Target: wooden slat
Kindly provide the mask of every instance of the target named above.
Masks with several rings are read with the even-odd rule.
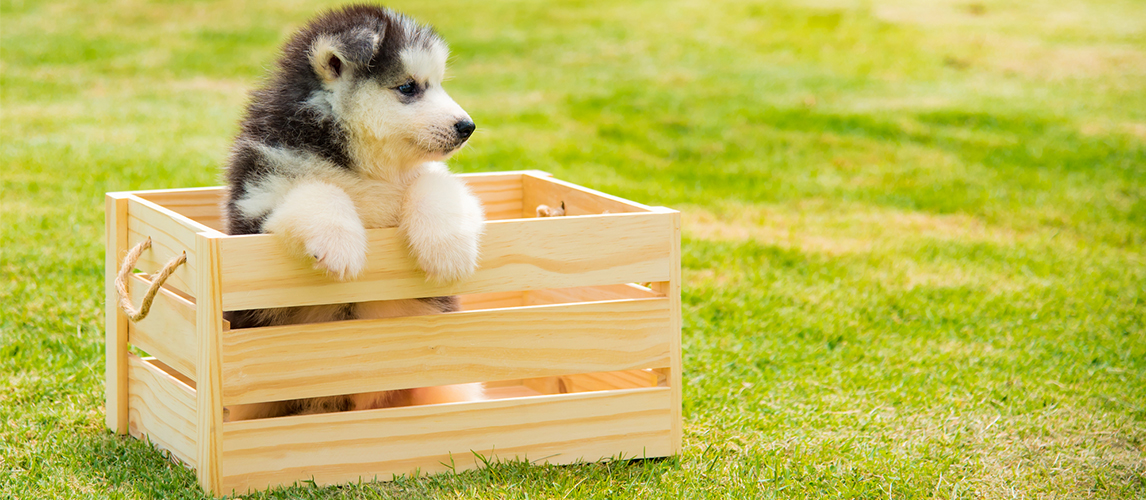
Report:
[[[615,372],[590,373],[560,376],[562,392],[571,393],[599,391],[649,387],[656,387],[657,375],[653,372],[646,370],[630,370]]]
[[[129,342],[169,365],[192,380],[196,380],[197,345],[195,335],[195,304],[162,287],[156,295],[150,311],[147,317],[137,322],[129,323]],[[134,275],[129,282],[130,294],[137,303],[143,298],[151,282],[138,275]]]
[[[217,493],[221,490],[220,452],[223,412],[221,370],[221,342],[225,324],[222,307],[220,258],[219,243],[225,237],[212,232],[202,232],[195,235],[195,249],[201,260],[201,267],[195,276],[199,294],[196,301],[197,372],[199,376],[196,381],[197,435],[197,478],[201,487],[206,491]]]
[[[128,200],[130,193],[107,193],[105,200],[105,394],[105,422],[109,429],[118,434],[126,434],[128,430],[128,355],[129,320],[120,308],[115,282],[120,263],[127,251],[128,232],[127,228]]]
[[[128,374],[130,391],[129,406],[129,433],[136,438],[146,438],[161,448],[169,451],[181,461],[191,466],[196,467],[196,398],[195,391],[179,380],[151,363],[151,359],[143,359],[128,352]]]
[[[136,196],[179,214],[202,225],[218,231],[224,231],[221,211],[226,191],[222,186],[195,188],[140,191],[131,192]],[[522,170],[512,172],[502,172],[458,175],[482,201],[488,220],[499,220],[513,218],[519,218],[522,210]],[[546,175],[536,170],[528,173]]]
[[[524,397],[537,396],[542,394],[528,387],[519,384],[517,385],[504,385],[496,387],[485,387],[485,397],[490,400]]]
[[[522,175],[518,173],[505,175],[467,175],[459,176],[469,187],[474,194],[481,200],[487,220],[499,220],[520,218],[522,207]]]
[[[624,371],[587,373],[504,381],[486,384],[488,392],[491,386],[496,389],[515,384],[521,385],[539,394],[558,394],[653,387],[657,387],[658,375],[655,370],[645,370],[628,370]]]
[[[150,237],[152,241],[151,249],[143,252],[135,267],[150,274],[162,268],[173,257],[183,252],[187,252],[187,261],[176,269],[167,280],[166,285],[176,288],[192,296],[196,295],[195,281],[194,277],[197,264],[195,256],[195,233],[206,228],[196,223],[191,227],[189,219],[182,217],[145,200],[132,196],[128,201],[128,249]]]
[[[524,292],[516,291],[514,292],[503,292],[463,295],[459,297],[462,310],[471,311],[475,310],[525,306],[523,299]]]
[[[522,179],[522,217],[527,218],[536,217],[536,206],[543,204],[553,207],[559,206],[564,202],[566,216],[589,215],[611,213],[650,212],[650,207],[604,193],[535,173],[524,173]]]
[[[464,295],[460,296],[462,310],[471,310],[516,307],[528,305],[542,305],[636,298],[652,298],[660,296],[648,288],[633,284],[588,287],[581,287],[558,289],[535,290],[526,292],[504,292]]]
[[[537,305],[606,300],[614,300],[630,298],[650,298],[659,296],[648,288],[630,284],[584,287],[559,289],[537,290],[525,292],[523,305]]]
[[[669,366],[669,300],[655,298],[452,313],[437,315],[231,330],[223,338],[223,404],[227,405],[451,384]]]
[[[668,297],[671,310],[670,315],[672,323],[670,334],[672,359],[671,367],[667,370],[658,369],[658,384],[669,386],[672,392],[672,430],[671,439],[674,455],[680,453],[683,439],[682,405],[683,401],[681,336],[682,325],[681,284],[681,213],[658,206],[655,210],[672,215],[673,221],[671,232],[670,276],[669,280],[652,284],[652,289]]]
[[[249,309],[479,293],[660,281],[669,279],[669,258],[672,215],[663,213],[634,213],[581,217],[562,217],[488,222],[482,244],[480,267],[471,278],[455,284],[439,285],[427,283],[423,272],[417,269],[397,228],[367,230],[369,260],[365,271],[353,282],[341,283],[314,269],[310,262],[289,254],[276,235],[233,236],[221,239],[223,275],[223,306],[225,310]]]
[[[218,186],[197,188],[144,191],[139,191],[132,193],[141,198],[201,223],[203,218],[211,218],[218,219],[226,191],[224,188]]]
[[[223,493],[241,492],[305,480],[324,485],[358,480],[389,479],[394,475],[441,472],[454,464],[459,471],[478,467],[474,454],[508,460],[517,458],[557,464],[613,458],[620,454],[626,458],[670,455],[670,394],[666,387],[511,399],[301,416],[224,423],[223,437]]]

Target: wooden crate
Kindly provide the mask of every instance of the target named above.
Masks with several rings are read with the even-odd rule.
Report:
[[[309,480],[325,484],[476,467],[476,455],[560,464],[601,459],[668,456],[679,452],[681,440],[680,270],[680,214],[674,210],[645,206],[560,181],[540,171],[461,175],[484,204],[488,218],[480,267],[470,280],[445,286],[426,283],[395,228],[369,229],[369,265],[355,282],[337,283],[286,252],[275,235],[228,236],[219,231],[222,187],[109,193],[106,199],[107,252],[106,423],[114,432],[146,438],[196,470],[202,488],[219,495]],[[490,400],[224,422],[225,405],[471,382],[486,382]],[[438,315],[230,330],[223,313],[232,310],[439,296],[461,295],[463,311]],[[133,324],[117,306],[114,276],[127,250],[149,237],[154,241],[135,266],[142,270],[157,270],[171,257],[185,251],[188,260],[166,282],[147,317]],[[567,217],[535,218],[536,205],[565,202]],[[128,281],[136,304],[150,284],[147,274],[137,273]],[[150,355],[142,358],[129,351],[129,345]]]

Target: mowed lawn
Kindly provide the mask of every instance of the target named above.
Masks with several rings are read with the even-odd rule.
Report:
[[[243,498],[1146,498],[1146,2],[1126,0],[919,0],[466,2],[397,1],[391,5],[437,27],[454,48],[447,90],[474,116],[479,132],[450,165],[459,172],[534,169],[635,200],[680,209],[684,220],[684,447],[679,458],[558,467],[495,462],[477,471],[340,487],[298,486]],[[0,498],[205,498],[192,473],[165,460],[145,443],[109,434],[103,424],[103,192],[215,185],[246,98],[288,34],[325,5],[315,2],[1,1],[0,6],[0,257]]]

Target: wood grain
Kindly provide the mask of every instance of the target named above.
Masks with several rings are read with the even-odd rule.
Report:
[[[169,451],[182,462],[196,467],[196,395],[194,390],[179,380],[154,365],[151,358],[144,359],[129,352],[126,357],[128,364],[128,377],[131,390],[128,409],[129,421],[128,428],[131,435],[141,439],[145,438],[159,447]]]
[[[524,292],[516,291],[512,292],[503,292],[472,294],[458,296],[462,310],[468,311],[509,307],[519,307],[524,305],[523,300]]]
[[[670,279],[663,282],[653,283],[652,289],[668,297],[670,301],[670,316],[672,323],[670,336],[672,359],[671,367],[667,370],[659,369],[659,384],[669,386],[672,391],[672,432],[673,454],[680,454],[683,439],[682,418],[682,405],[683,401],[681,333],[682,327],[681,292],[682,288],[681,277],[681,217],[678,211],[656,206],[654,210],[672,215],[673,219],[670,253],[671,271]]]
[[[651,387],[656,387],[657,375],[649,370],[629,370],[625,371],[590,373],[560,376],[562,393],[573,393],[625,389]]]
[[[221,292],[221,277],[219,242],[225,237],[212,232],[200,232],[195,237],[195,250],[200,257],[201,267],[197,270],[196,281],[199,292],[196,302],[197,378],[196,382],[197,434],[197,476],[200,486],[206,491],[218,493],[221,487],[220,472],[220,451],[223,413],[221,367],[221,344],[224,325]]]
[[[196,312],[194,303],[162,287],[156,295],[150,312],[147,317],[137,322],[128,324],[129,342],[175,369],[192,380],[196,380],[197,347],[195,333]],[[132,297],[142,297],[146,292],[151,282],[139,275],[133,275],[128,282],[128,287]]]
[[[594,190],[556,179],[544,174],[525,172],[522,177],[522,218],[535,218],[537,206],[543,204],[553,207],[557,207],[564,203],[566,216],[591,215],[610,213],[648,212],[652,210],[647,206]]]
[[[523,305],[530,305],[554,304],[604,300],[614,300],[630,298],[652,298],[660,296],[655,292],[642,286],[630,284],[590,287],[582,287],[559,289],[536,290],[524,292]]]
[[[359,480],[391,479],[392,475],[441,472],[453,463],[459,471],[478,467],[473,453],[501,459],[524,459],[557,464],[613,458],[668,456],[672,448],[669,442],[670,394],[666,387],[535,397],[278,418],[225,423],[223,437],[223,492],[242,492],[295,481],[312,480],[321,485]]]
[[[127,218],[129,193],[107,193],[105,201],[105,421],[108,428],[118,434],[126,434],[128,430],[128,355],[129,320],[120,308],[115,282],[121,259],[127,252]]]
[[[131,194],[176,213],[201,225],[217,231],[224,231],[221,209],[225,200],[226,188],[219,186],[207,187],[158,190],[135,191]],[[457,174],[482,201],[488,220],[519,218],[522,210],[522,175],[527,172],[536,175],[549,175],[538,171],[511,171],[489,173]]]
[[[450,313],[437,315],[232,330],[225,335],[222,347],[224,405],[463,383],[670,366],[668,299],[652,298]]]
[[[195,254],[195,232],[206,228],[193,229],[187,225],[189,220],[179,215],[179,221],[172,217],[178,215],[140,198],[132,196],[128,198],[128,216],[126,221],[128,233],[128,249],[150,237],[152,241],[151,248],[143,252],[136,264],[136,268],[148,273],[152,273],[160,269],[172,258],[183,252],[187,253],[187,261],[171,274],[165,284],[192,296],[196,296],[195,273],[198,264]],[[137,306],[141,297],[133,297]],[[113,272],[118,271],[118,263]]]
[[[486,220],[499,220],[519,218],[522,208],[522,175],[518,173],[509,173],[507,174],[472,174],[459,176],[469,187],[471,191],[480,199],[485,211]]]
[[[232,236],[221,240],[223,281],[223,305],[226,310],[249,309],[406,298],[661,281],[669,279],[669,256],[672,215],[657,213],[634,213],[579,217],[564,217],[488,222],[483,240],[480,267],[472,277],[459,283],[440,285],[427,283],[423,272],[417,268],[397,230],[392,228],[367,230],[369,262],[362,274],[354,281],[341,283],[314,269],[306,260],[290,255],[275,235]]]
[[[202,224],[201,218],[219,218],[226,191],[223,187],[213,186],[211,187],[142,191],[132,192],[136,196]]]

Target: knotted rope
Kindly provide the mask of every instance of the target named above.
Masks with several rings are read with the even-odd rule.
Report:
[[[116,287],[120,301],[119,306],[132,322],[138,322],[147,316],[154,298],[163,284],[176,268],[186,262],[186,253],[184,252],[168,261],[158,273],[150,277],[151,283],[138,310],[133,307],[127,288],[127,282],[142,252],[151,247],[151,237],[144,240],[131,249],[126,256],[115,281]]]

